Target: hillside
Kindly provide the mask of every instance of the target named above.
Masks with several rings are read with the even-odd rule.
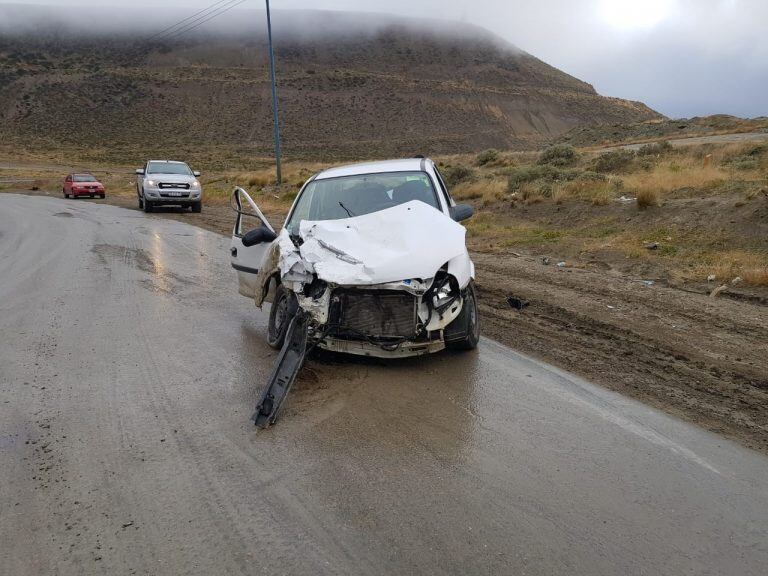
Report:
[[[575,128],[562,135],[556,142],[581,147],[600,146],[636,142],[646,142],[661,139],[685,138],[721,134],[729,134],[751,132],[768,132],[768,118],[744,119],[727,115],[713,115],[686,119],[661,119],[625,124],[619,123],[584,126]]]
[[[360,157],[397,154],[470,152],[487,148],[528,149],[537,147],[576,127],[657,119],[661,117],[641,103],[599,96],[591,86],[558,70],[479,28],[373,15],[287,11],[274,13],[281,118],[285,152],[300,157]],[[229,14],[213,28],[202,27],[188,37],[160,41],[147,39],[156,28],[129,33],[92,25],[89,34],[80,34],[76,25],[53,20],[35,27],[33,33],[7,23],[14,18],[22,21],[30,15],[19,7],[0,15],[8,26],[0,34],[0,136],[4,142],[50,148],[101,150],[111,159],[139,160],[149,153],[196,153],[202,148],[220,148],[244,156],[268,153],[271,148],[271,113],[265,33],[258,13]]]

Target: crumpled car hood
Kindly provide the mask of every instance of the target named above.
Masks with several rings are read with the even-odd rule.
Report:
[[[280,251],[279,265],[284,281],[309,282],[313,273],[326,282],[342,285],[371,285],[417,278],[431,278],[442,265],[450,261],[460,260],[464,269],[469,261],[465,243],[465,228],[438,210],[422,202],[414,200],[388,209],[365,215],[343,219],[322,221],[301,221],[299,234],[304,243],[297,249],[284,228],[278,239]]]

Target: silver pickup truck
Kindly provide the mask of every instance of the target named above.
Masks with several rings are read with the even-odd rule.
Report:
[[[185,162],[166,160],[149,160],[144,167],[136,170],[137,177],[136,182],[138,202],[139,208],[147,212],[151,212],[155,206],[161,206],[175,205],[184,208],[188,206],[195,212],[201,212],[202,202],[202,186],[198,179],[200,172],[191,170]]]

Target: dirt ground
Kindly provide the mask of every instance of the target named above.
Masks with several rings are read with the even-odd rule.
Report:
[[[472,256],[476,264],[483,334],[515,349],[575,373],[611,389],[626,394],[707,429],[724,435],[768,454],[768,298],[731,289],[715,299],[709,296],[708,287],[672,286],[660,281],[648,286],[641,280],[598,260],[584,268],[543,264],[542,256],[532,251],[502,252],[486,245],[473,250]],[[229,236],[234,215],[226,205],[207,205],[200,215],[171,208],[159,209],[154,217],[176,219]],[[135,197],[112,195],[105,202],[136,210]],[[514,309],[506,300],[511,296],[530,302],[523,310]],[[267,214],[273,223],[282,221],[283,213]]]

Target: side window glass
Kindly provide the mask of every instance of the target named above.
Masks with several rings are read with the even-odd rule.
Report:
[[[449,207],[454,205],[454,204],[450,196],[446,185],[436,165],[434,167],[435,174],[436,174],[443,194],[447,204]]]

